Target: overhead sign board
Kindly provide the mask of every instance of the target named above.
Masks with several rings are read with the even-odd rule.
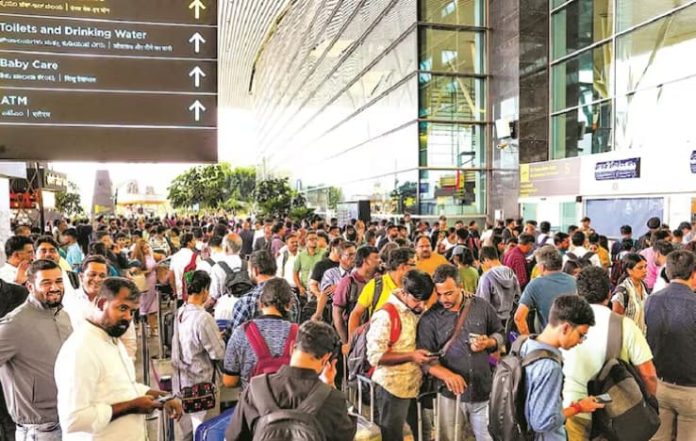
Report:
[[[62,0],[0,0],[0,132],[0,159],[130,161],[216,161],[217,155],[217,0]]]
[[[540,197],[578,195],[580,190],[580,158],[565,159],[545,162],[525,164],[520,164],[520,197]]]

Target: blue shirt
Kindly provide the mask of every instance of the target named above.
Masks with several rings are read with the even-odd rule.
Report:
[[[554,360],[548,359],[542,359],[525,368],[526,384],[525,417],[529,426],[534,432],[534,441],[566,441],[565,418],[563,414],[562,398],[563,376],[562,366]],[[524,356],[536,349],[546,349],[561,356],[559,349],[533,339],[528,339],[522,346],[520,355]]]
[[[241,324],[256,317],[258,313],[258,302],[266,282],[263,282],[258,284],[255,288],[250,291],[237,300],[233,307],[232,318],[229,329],[233,331]],[[293,300],[291,308],[289,312],[289,317],[292,322],[297,323],[299,319],[299,300],[294,292],[293,294]]]
[[[534,279],[526,286],[521,296],[520,303],[526,306],[530,309],[536,309],[540,320],[542,329],[547,325],[549,312],[555,298],[564,295],[577,294],[576,279],[570,275],[562,272],[555,272],[550,274]]]
[[[78,243],[72,243],[67,249],[66,261],[74,268],[80,266],[84,258],[84,255]]]
[[[240,326],[235,329],[228,343],[225,353],[223,367],[223,372],[229,375],[239,376],[241,381],[241,388],[245,389],[248,384],[252,373],[257,363],[257,358],[253,349],[247,339],[244,327]],[[259,331],[266,343],[271,354],[275,357],[282,355],[292,323],[277,316],[262,316],[254,319],[254,323],[258,326]]]
[[[689,286],[673,282],[665,288],[648,296],[645,305],[645,318],[647,329],[647,339],[653,354],[658,377],[666,382],[686,387],[696,387],[696,321],[696,296]]]

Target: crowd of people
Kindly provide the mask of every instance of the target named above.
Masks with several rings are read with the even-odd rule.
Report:
[[[402,440],[409,429],[415,439],[457,441],[468,435],[478,441],[501,439],[492,419],[500,419],[500,367],[508,357],[519,357],[524,378],[518,397],[521,411],[512,418],[534,440],[588,440],[603,434],[605,418],[618,418],[613,396],[597,395],[597,382],[612,357],[629,366],[659,424],[643,438],[659,441],[686,440],[696,437],[696,339],[696,225],[684,221],[675,231],[653,217],[637,240],[628,224],[620,227],[613,242],[594,230],[588,217],[565,231],[552,232],[551,223],[511,218],[480,229],[477,221],[449,223],[444,216],[432,224],[405,215],[396,222],[353,220],[342,226],[334,219],[239,219],[232,216],[168,216],[161,218],[98,217],[94,222],[60,219],[43,229],[17,225],[5,244],[6,263],[0,269],[0,382],[2,389],[0,440],[146,440],[146,416],[159,408],[177,420],[177,439],[192,439],[198,428],[220,414],[220,387],[237,387],[242,392],[228,423],[226,440],[250,440],[261,432],[319,434],[329,440],[351,440],[373,423],[356,416],[355,373],[368,378],[374,393],[374,423],[383,440]],[[172,394],[136,382],[134,361],[137,345],[134,317],[146,323],[149,336],[161,338],[157,316],[162,290],[168,287],[178,304],[170,343],[173,374]],[[272,416],[283,410],[298,428],[281,427]]]

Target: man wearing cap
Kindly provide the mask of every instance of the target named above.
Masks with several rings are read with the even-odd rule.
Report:
[[[648,247],[652,234],[658,231],[661,226],[661,219],[657,217],[653,217],[648,220],[647,225],[649,231],[638,239],[636,246],[636,251],[640,251]]]

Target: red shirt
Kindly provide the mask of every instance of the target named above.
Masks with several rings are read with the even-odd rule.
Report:
[[[523,252],[517,247],[515,247],[504,255],[503,264],[513,270],[518,279],[522,291],[529,281],[528,275],[527,275],[526,258]]]

